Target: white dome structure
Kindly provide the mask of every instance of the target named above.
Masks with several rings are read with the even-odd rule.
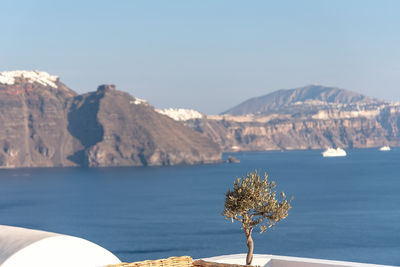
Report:
[[[117,257],[107,250],[91,242],[81,238],[49,232],[9,226],[0,225],[0,267],[38,266],[45,267],[50,266],[67,267],[93,267],[104,266],[110,264],[117,264],[121,262]]]

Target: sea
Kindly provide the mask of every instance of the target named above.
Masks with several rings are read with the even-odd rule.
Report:
[[[319,150],[272,152],[252,152],[224,154],[224,159],[230,155],[240,159],[240,164],[219,164],[190,166],[118,168],[58,168],[0,169],[0,224],[38,229],[81,237],[98,244],[112,252],[122,260],[127,262],[187,255],[197,258],[247,252],[244,233],[239,223],[226,220],[221,214],[224,208],[225,192],[230,189],[237,178],[255,170],[261,173],[267,172],[270,180],[276,181],[278,191],[284,191],[286,195],[294,197],[289,216],[264,234],[254,231],[255,253],[315,258],[395,265],[400,265],[400,147],[387,152],[381,152],[376,149],[359,149],[347,150],[348,156],[339,158],[323,158]]]

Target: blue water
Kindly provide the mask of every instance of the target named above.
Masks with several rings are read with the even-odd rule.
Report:
[[[145,168],[110,168],[96,169],[68,168],[0,170],[0,224],[12,225],[57,232],[82,237],[99,244],[113,252],[124,261],[132,261],[184,255],[189,255],[195,258],[246,252],[245,239],[239,224],[226,221],[222,216],[224,195],[237,177],[255,169],[268,171],[271,179],[277,182],[278,188],[294,196],[293,207],[287,219],[279,223],[270,231],[262,235],[254,233],[255,253],[259,253],[400,265],[400,148],[387,152],[380,152],[373,149],[349,150],[347,158],[323,158],[319,151],[264,152],[238,153],[233,155],[241,160],[241,164],[230,164]]]

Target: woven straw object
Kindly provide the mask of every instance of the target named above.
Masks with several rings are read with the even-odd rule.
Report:
[[[193,260],[191,257],[187,256],[182,256],[180,257],[171,257],[167,259],[149,260],[142,261],[129,263],[123,263],[115,265],[108,265],[105,267],[192,267],[193,265]]]

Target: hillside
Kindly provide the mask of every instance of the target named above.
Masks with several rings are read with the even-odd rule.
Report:
[[[224,151],[286,150],[293,149],[324,149],[328,147],[361,148],[377,147],[386,145],[395,146],[400,146],[400,104],[387,102],[367,97],[357,93],[332,87],[316,86],[308,86],[289,90],[280,90],[264,96],[250,99],[227,111],[220,115],[211,115],[183,121],[184,124],[212,139],[219,144]]]
[[[355,148],[369,148],[378,147],[386,145],[393,146],[400,146],[400,108],[393,107],[389,107],[378,112],[377,116],[363,116],[365,115],[319,118],[305,118],[299,119],[276,116],[278,117],[249,119],[221,116],[213,116],[209,118],[184,121],[186,125],[198,131],[218,143],[224,152],[237,151],[293,150],[300,149],[324,149],[330,147]]]
[[[64,85],[57,76],[53,76],[43,72],[23,71],[16,71],[14,72],[0,72],[0,167],[23,167],[46,166],[70,166],[71,164],[64,156],[72,152],[70,147],[71,137],[66,129],[68,124],[66,106],[67,100],[78,94]]]
[[[279,90],[263,96],[252,98],[243,102],[236,106],[220,114],[228,114],[237,116],[250,114],[257,115],[264,115],[274,113],[280,113],[291,114],[299,112],[302,113],[310,113],[325,109],[332,109],[341,108],[345,105],[349,107],[357,105],[367,105],[380,104],[385,102],[376,99],[370,98],[354,92],[334,87],[328,87],[317,85],[310,85],[308,86],[286,90]]]
[[[12,72],[0,72],[0,149],[0,168],[34,167],[75,166],[103,167],[110,166],[137,166],[160,165],[191,164],[219,162],[221,158],[221,151],[216,143],[166,116],[160,114],[150,105],[144,101],[117,90],[114,86],[106,85],[100,86],[96,92],[79,95],[62,83],[58,77],[40,71],[16,71]]]
[[[166,116],[160,114],[150,105],[129,95],[128,93],[117,91],[113,85],[101,85],[96,92],[74,97],[69,106],[69,119],[70,123],[68,129],[71,134],[81,142],[71,159],[80,165],[95,166],[136,166],[159,165],[194,164],[217,162],[221,160],[221,151],[216,143]]]

